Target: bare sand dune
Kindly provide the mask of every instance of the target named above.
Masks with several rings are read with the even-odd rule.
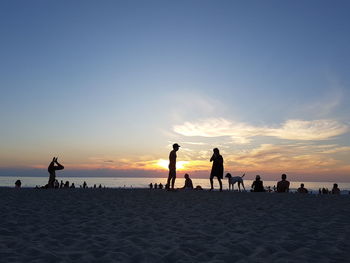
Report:
[[[76,189],[59,190],[11,189],[1,188],[0,193],[0,262],[7,262],[349,262],[350,254],[350,196],[326,196],[289,194],[211,192],[204,191],[170,192],[158,190]]]

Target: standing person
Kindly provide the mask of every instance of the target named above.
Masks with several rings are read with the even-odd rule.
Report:
[[[56,176],[55,171],[58,170],[63,170],[64,168],[64,166],[59,163],[58,162],[58,157],[54,157],[50,164],[48,168],[49,175],[48,188],[54,188],[54,183],[56,179]],[[56,167],[55,165],[56,163]]]
[[[210,191],[214,189],[213,184],[213,178],[216,177],[218,179],[220,187],[220,191],[222,191],[222,184],[221,179],[223,179],[224,168],[223,163],[223,157],[221,156],[218,148],[214,148],[213,151],[213,155],[210,160],[210,162],[213,162],[212,168],[210,176],[210,181],[211,187]]]
[[[180,146],[176,143],[174,144],[173,145],[173,150],[170,152],[169,157],[169,174],[167,182],[166,189],[169,189],[170,187],[170,182],[171,184],[171,188],[174,189],[174,186],[176,178],[176,160],[177,156],[176,152],[178,151]]]
[[[282,193],[289,192],[289,190],[290,182],[286,180],[287,175],[286,174],[282,174],[281,176],[282,180],[277,183],[277,191],[278,193]]]

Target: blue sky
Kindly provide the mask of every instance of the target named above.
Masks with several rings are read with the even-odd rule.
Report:
[[[200,171],[199,175],[205,177],[210,165],[207,160],[213,147],[220,146],[224,151],[227,170],[239,172],[245,170],[269,174],[287,171],[302,178],[302,172],[294,167],[300,166],[311,173],[310,178],[331,172],[346,181],[350,171],[349,152],[349,134],[350,34],[349,1],[343,1],[1,1],[0,6],[0,30],[1,38],[0,61],[0,112],[1,130],[0,167],[8,169],[33,168],[44,169],[52,155],[59,155],[69,166],[77,170],[98,169],[127,170],[155,170],[159,161],[168,157],[169,146],[174,142],[182,143],[184,147],[178,158],[186,163],[184,169]],[[271,151],[280,154],[271,159]],[[261,151],[259,159],[254,154]]]

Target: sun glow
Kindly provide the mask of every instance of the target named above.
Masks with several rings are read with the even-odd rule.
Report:
[[[164,169],[168,169],[169,162],[168,160],[160,159],[157,162],[157,166],[162,168]],[[186,168],[184,167],[191,162],[187,161],[178,161],[177,163],[176,161],[176,166],[177,170],[181,170]]]

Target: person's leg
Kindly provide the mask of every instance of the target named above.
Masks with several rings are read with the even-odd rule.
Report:
[[[211,189],[209,190],[213,190],[214,189],[213,186],[213,177],[210,177],[210,179]]]
[[[166,187],[164,188],[169,189],[170,188],[170,184],[172,173],[171,174],[172,170],[169,170],[169,171]]]
[[[174,186],[176,178],[176,173],[175,171],[172,177],[172,183],[171,181],[172,185],[172,189],[174,189]]]
[[[222,191],[222,183],[221,178],[218,177],[218,179],[220,187],[220,191]]]
[[[50,175],[49,178],[48,184],[48,188],[54,188],[55,175],[54,177],[54,175]]]

